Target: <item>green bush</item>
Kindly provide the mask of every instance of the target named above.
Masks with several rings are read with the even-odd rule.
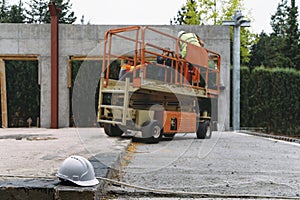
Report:
[[[240,93],[240,109],[244,112],[241,112],[240,121],[240,125],[244,127],[249,126],[250,117],[249,112],[250,112],[249,97],[249,91],[250,75],[250,71],[248,67],[241,67],[240,72],[240,79],[241,77],[240,88],[241,92]]]
[[[299,122],[300,116],[300,101],[299,97],[300,91],[300,72],[296,70],[287,68],[277,68],[269,69],[262,67],[258,67],[251,71],[241,68],[241,126],[252,127],[264,127],[268,132],[276,134],[295,136],[300,136],[300,126]]]
[[[24,127],[28,126],[27,121],[30,117],[32,121],[32,126],[37,126],[40,114],[40,87],[38,83],[38,61],[5,61],[6,81],[7,104],[8,112],[8,127]]]

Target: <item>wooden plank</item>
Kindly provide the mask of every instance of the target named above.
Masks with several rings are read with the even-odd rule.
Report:
[[[103,60],[103,58],[98,56],[94,56],[80,55],[72,55],[74,56],[70,56],[70,60],[75,61],[83,61],[87,60],[96,61]]]
[[[34,61],[38,60],[38,55],[32,54],[27,55],[21,54],[15,55],[5,54],[1,54],[0,57],[0,59],[5,60],[13,60],[28,61]]]
[[[1,94],[1,99],[2,123],[2,127],[4,128],[8,128],[8,123],[7,108],[7,104],[6,81],[5,67],[5,63],[1,58],[0,61],[0,76]]]

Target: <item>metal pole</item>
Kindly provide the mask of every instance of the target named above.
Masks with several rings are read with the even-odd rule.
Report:
[[[233,130],[240,130],[240,27],[249,27],[250,25],[250,21],[246,20],[244,20],[241,11],[236,11],[234,15],[232,16],[232,20],[224,20],[222,24],[226,26],[233,26],[233,103],[232,116]]]
[[[233,130],[240,130],[240,26],[234,26],[233,37]]]
[[[51,21],[51,128],[58,128],[58,117],[59,119],[58,108],[59,101],[58,98],[58,93],[59,88],[58,86],[59,82],[58,73],[59,75],[58,68],[58,63],[59,55],[58,57],[59,41],[58,27],[59,15],[60,9],[56,7],[55,3],[51,1],[48,5],[50,13]]]

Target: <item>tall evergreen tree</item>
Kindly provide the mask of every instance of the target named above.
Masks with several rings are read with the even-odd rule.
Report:
[[[298,20],[297,21],[298,15],[298,9],[296,5],[295,7],[295,0],[291,0],[291,6],[287,8],[288,14],[286,33],[286,46],[285,51],[291,60],[293,64],[294,65],[290,67],[300,70],[300,34]]]
[[[45,23],[46,19],[46,15],[48,8],[48,3],[42,0],[31,0],[27,3],[30,9],[28,10],[26,10],[26,14],[27,22],[30,23],[39,23],[37,24]]]
[[[271,24],[273,31],[269,36],[265,34],[260,35],[258,43],[252,46],[252,54],[251,58],[250,65],[253,66],[263,65],[267,67],[295,68],[299,70],[300,68],[300,40],[299,25],[297,21],[298,13],[297,9],[298,9],[295,5],[295,0],[291,0],[290,7],[288,4],[287,0],[282,0],[278,5],[277,10],[275,14],[271,16]]]
[[[30,8],[31,9],[27,10],[27,15],[28,23],[50,23],[50,14],[48,6],[49,1],[39,0],[31,0],[28,4]],[[72,7],[72,5],[69,0],[53,0],[53,1],[56,5],[58,7],[62,10],[59,14],[59,23],[71,24],[75,22],[77,20],[73,11],[71,11]]]
[[[287,67],[292,65],[292,61],[289,57],[282,53],[284,48],[284,43],[282,42],[282,38],[275,35],[270,35],[270,36],[263,32],[259,35],[259,37],[258,42],[253,45],[251,49],[250,65],[251,67],[262,66],[269,67],[273,68],[278,67],[278,68]]]
[[[1,0],[0,3],[0,23],[8,23],[9,19],[8,15],[9,11],[9,7],[6,1],[7,0]]]
[[[270,51],[266,48],[270,46],[266,45],[268,44],[269,37],[266,33],[262,31],[259,36],[258,38],[258,42],[253,44],[251,48],[251,53],[249,65],[254,67],[255,66],[260,66],[265,64],[263,63],[266,59],[266,53]]]
[[[25,13],[24,15],[25,9],[23,8],[23,4],[21,0],[20,0],[18,5],[12,5],[10,10],[9,13],[9,22],[12,23],[24,23],[26,18]]]
[[[72,3],[71,5],[70,0],[52,0],[56,5],[58,7],[62,10],[61,11],[59,14],[59,23],[70,24],[74,23],[76,20],[75,14],[72,10],[71,12],[72,7]],[[49,9],[47,9],[46,19],[45,20],[46,23],[50,23],[50,16]]]
[[[277,10],[275,14],[271,16],[271,24],[273,31],[272,35],[280,36],[284,37],[286,33],[287,26],[286,22],[288,17],[288,9],[287,0],[281,0],[281,1],[278,5]]]

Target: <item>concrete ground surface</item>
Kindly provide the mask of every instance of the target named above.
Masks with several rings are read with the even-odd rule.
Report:
[[[300,170],[300,145],[298,144],[229,132],[221,132],[213,135],[211,140],[196,140],[194,134],[178,134],[172,141],[164,140],[157,144],[132,143],[129,138],[111,138],[106,135],[102,128],[67,128],[59,129],[29,128],[10,129],[0,129],[0,200],[70,200],[139,199],[143,200],[150,199],[174,200],[185,199],[246,199],[244,198],[199,198],[203,196],[194,196],[190,198],[180,195],[179,197],[157,196],[149,194],[141,195],[144,191],[122,187],[109,186],[116,193],[125,191],[124,195],[104,195],[103,191],[107,189],[107,182],[100,179],[98,185],[90,187],[82,187],[71,185],[62,185],[55,175],[63,161],[71,155],[78,155],[89,159],[94,166],[96,177],[104,177],[113,178],[133,185],[150,188],[191,192],[216,193],[236,193],[248,194],[253,192],[258,195],[282,196],[299,198],[300,180],[299,176]],[[113,173],[121,167],[120,174]],[[135,145],[135,149],[130,152],[131,145]]]
[[[116,184],[109,187],[108,192],[112,194],[111,199],[127,198],[128,199],[147,199],[151,197],[179,197],[165,199],[183,199],[183,197],[190,199],[209,197],[209,199],[217,198],[240,199],[255,199],[259,198],[272,199],[300,199],[300,144],[295,142],[289,142],[261,137],[235,132],[213,132],[212,138],[207,140],[200,140],[195,138],[195,134],[176,134],[173,140],[166,140],[154,145],[136,143],[132,143],[125,158],[127,161],[122,169],[118,180],[127,183],[120,186]]]
[[[131,140],[123,138],[111,138],[106,135],[102,128],[70,128],[56,129],[34,128],[11,128],[7,129],[0,129],[0,200],[30,200],[41,199],[45,200],[49,199],[101,199],[101,192],[106,182],[100,180],[98,185],[90,187],[81,187],[70,185],[62,185],[55,175],[64,160],[72,155],[78,155],[87,158],[93,164],[96,177],[110,177],[118,166],[120,160],[124,154]]]

